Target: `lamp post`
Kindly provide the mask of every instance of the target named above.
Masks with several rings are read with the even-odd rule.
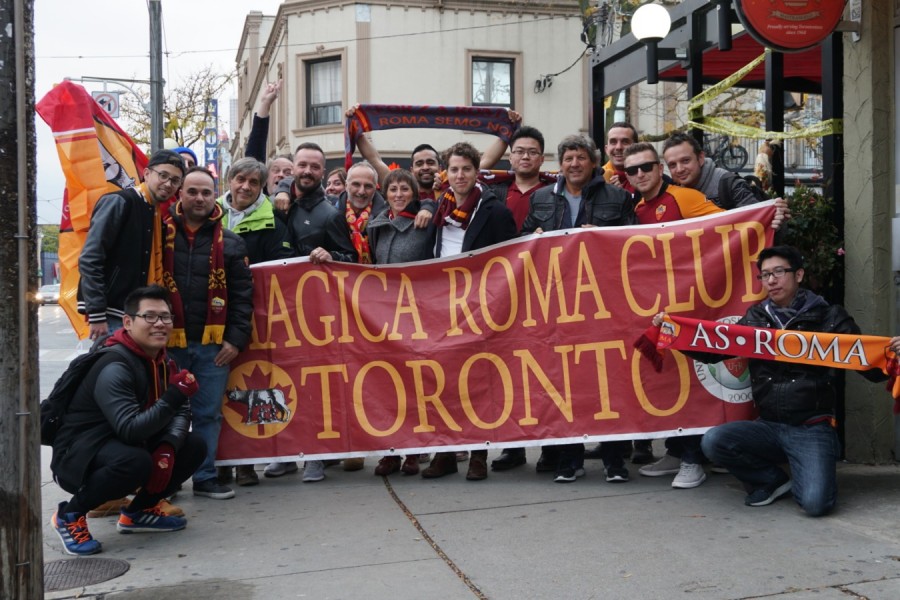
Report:
[[[662,6],[657,4],[645,4],[638,8],[633,15],[631,23],[631,30],[636,39],[645,44],[647,49],[647,84],[658,84],[658,43],[668,35],[671,27],[671,18],[668,11]]]

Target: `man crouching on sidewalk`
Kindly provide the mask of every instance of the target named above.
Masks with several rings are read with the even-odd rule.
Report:
[[[167,291],[156,285],[136,289],[125,300],[123,326],[105,341],[112,348],[93,364],[72,398],[54,443],[51,467],[56,481],[66,491],[75,494],[68,502],[61,502],[52,518],[52,524],[69,555],[85,555],[101,552],[101,544],[90,535],[86,519],[87,511],[111,499],[120,498],[140,488],[131,503],[122,507],[116,529],[122,533],[181,530],[186,526],[186,518],[166,515],[156,505],[161,499],[174,493],[182,482],[189,478],[205,458],[206,450],[204,441],[190,431],[189,397],[198,391],[197,379],[185,369],[178,372],[174,362],[168,361],[165,349],[172,329],[173,319]]]

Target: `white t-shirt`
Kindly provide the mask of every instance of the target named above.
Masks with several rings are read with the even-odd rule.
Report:
[[[465,232],[462,228],[446,225],[442,228],[440,256],[445,257],[460,254],[463,242]]]

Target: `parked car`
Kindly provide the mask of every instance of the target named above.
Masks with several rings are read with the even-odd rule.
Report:
[[[35,300],[43,305],[50,304],[58,304],[59,300],[60,288],[60,284],[48,284],[40,287],[38,291],[35,295]]]

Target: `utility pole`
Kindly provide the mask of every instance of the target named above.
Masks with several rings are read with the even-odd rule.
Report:
[[[37,308],[32,300],[36,283],[34,266],[36,222],[35,178],[33,0],[0,0],[0,25],[7,34],[0,36],[0,152],[6,159],[0,162],[0,203],[8,217],[0,220],[0,347],[7,351],[0,353],[0,453],[3,463],[0,473],[0,598],[43,599],[42,519],[40,477],[39,413],[37,395]]]
[[[161,23],[161,0],[149,0],[148,5],[150,17],[150,68],[151,102],[151,154],[163,148],[163,101],[164,81],[162,77],[162,46]]]

